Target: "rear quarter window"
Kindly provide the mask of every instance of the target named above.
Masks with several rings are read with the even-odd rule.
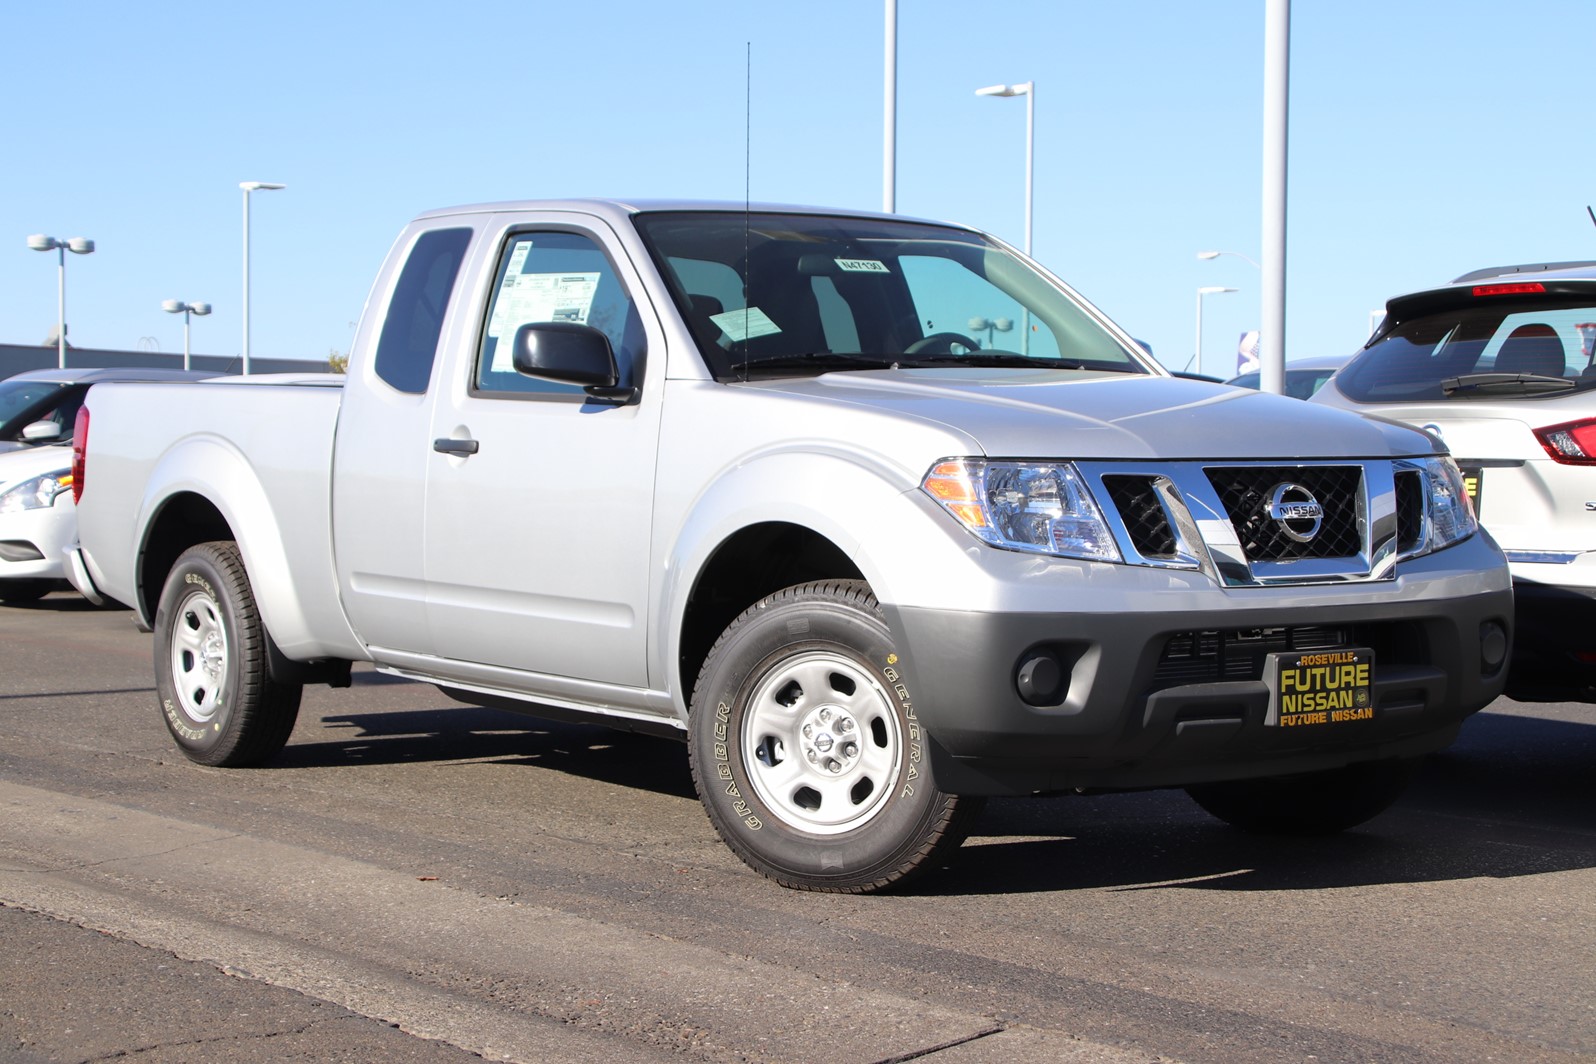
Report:
[[[473,231],[467,228],[426,231],[414,244],[394,288],[376,350],[373,369],[378,377],[399,391],[420,395],[427,390],[449,301]]]

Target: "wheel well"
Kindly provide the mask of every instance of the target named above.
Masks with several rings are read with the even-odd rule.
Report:
[[[166,501],[147,534],[139,562],[138,585],[140,613],[153,619],[168,574],[182,553],[196,544],[216,540],[233,540],[235,536],[223,515],[210,501],[197,494],[181,493]]]
[[[803,526],[781,523],[769,523],[745,527],[719,546],[698,577],[683,616],[678,666],[681,689],[688,702],[703,663],[716,639],[740,613],[770,593],[798,584],[825,579],[863,579],[863,574],[843,551],[823,536]]]

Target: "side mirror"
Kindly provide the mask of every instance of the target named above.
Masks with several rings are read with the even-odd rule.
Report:
[[[23,443],[30,444],[36,444],[60,439],[62,435],[62,425],[50,420],[41,420],[28,424],[23,428],[20,438]]]
[[[536,378],[583,387],[593,398],[614,402],[628,402],[635,396],[636,388],[621,386],[614,352],[606,335],[591,326],[564,322],[525,324],[514,333],[513,366],[518,373]]]

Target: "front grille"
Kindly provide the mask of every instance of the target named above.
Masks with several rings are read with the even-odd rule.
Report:
[[[1416,470],[1398,472],[1395,476],[1397,547],[1399,553],[1406,553],[1422,545],[1424,509],[1424,490],[1422,474]]]
[[[1230,519],[1249,562],[1266,562],[1355,557],[1362,552],[1362,535],[1357,522],[1362,473],[1358,466],[1247,467],[1211,467],[1205,471]],[[1324,512],[1316,532],[1302,521],[1288,523],[1302,534],[1313,533],[1306,543],[1292,536],[1285,523],[1270,516],[1271,496],[1277,487],[1288,484],[1300,486],[1313,496]]]
[[[1175,633],[1167,640],[1155,674],[1155,683],[1159,688],[1187,684],[1262,679],[1267,654],[1331,648],[1348,645],[1350,632],[1348,628],[1311,626]]]
[[[1156,669],[1152,689],[1216,682],[1263,680],[1268,654],[1329,649],[1350,646],[1370,648],[1375,654],[1377,670],[1434,663],[1425,621],[1401,620],[1340,625],[1192,631],[1177,633],[1167,637]]]
[[[1154,558],[1173,557],[1177,550],[1177,543],[1163,507],[1159,501],[1152,477],[1135,475],[1104,475],[1103,481],[1137,551],[1144,557]]]

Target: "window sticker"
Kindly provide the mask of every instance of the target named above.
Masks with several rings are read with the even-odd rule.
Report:
[[[781,329],[761,310],[757,306],[744,309],[735,309],[710,316],[709,320],[713,322],[735,343],[758,337],[780,333]]]
[[[491,372],[513,372],[513,356],[510,342],[519,328],[528,323],[562,322],[586,324],[601,274],[596,272],[516,274],[514,256],[521,251],[519,246],[512,254],[512,266],[498,293],[488,327],[488,336],[505,342],[496,345],[491,364]]]
[[[846,272],[877,273],[891,273],[890,269],[882,262],[878,260],[862,259],[851,259],[839,258],[834,260],[839,268]]]
[[[525,260],[533,246],[533,241],[528,239],[518,241],[512,250],[507,269],[507,276],[516,276],[523,272]]]

